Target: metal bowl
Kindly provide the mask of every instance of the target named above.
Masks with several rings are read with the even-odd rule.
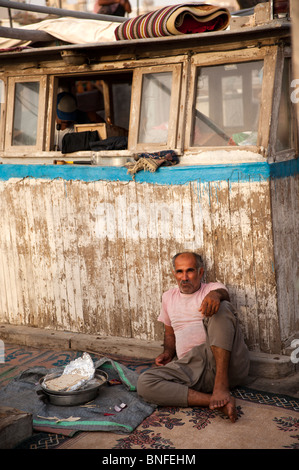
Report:
[[[96,370],[95,373],[94,378],[89,381],[79,389],[74,391],[56,391],[50,390],[45,386],[44,381],[56,378],[62,374],[58,373],[49,374],[41,378],[39,381],[42,391],[47,397],[50,403],[55,405],[62,406],[71,406],[80,405],[88,402],[94,399],[98,394],[99,388],[106,383],[108,379],[108,375],[104,371]]]

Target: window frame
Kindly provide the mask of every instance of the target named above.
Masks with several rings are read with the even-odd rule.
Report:
[[[53,150],[55,135],[56,106],[56,102],[59,85],[59,81],[61,78],[79,80],[88,76],[91,80],[100,75],[103,77],[114,75],[123,74],[123,67],[116,68],[118,69],[99,68],[98,70],[79,72],[75,70],[73,73],[68,72],[63,74],[59,73],[55,74],[49,76],[49,102],[51,105],[49,108],[45,146],[47,152],[57,156],[63,156],[62,152]],[[108,153],[108,156],[121,155],[128,154],[128,149],[126,150],[105,150],[99,151],[83,150],[72,153],[73,157],[90,157],[92,153]],[[113,116],[112,101],[112,87],[107,82],[104,86],[104,100],[105,112],[110,119]],[[126,69],[126,73],[132,74],[132,90],[133,88],[133,83],[134,69]]]
[[[283,160],[294,157],[298,153],[299,141],[297,122],[296,105],[290,101],[291,146],[289,148],[281,150],[277,150],[276,145],[277,130],[279,122],[279,113],[282,89],[284,66],[287,58],[291,61],[289,62],[290,72],[290,84],[294,77],[293,74],[293,65],[290,48],[288,47],[283,48],[281,47],[278,52],[275,74],[275,97],[273,94],[272,111],[272,117],[270,125],[270,136],[269,140],[268,153],[272,160],[275,161]],[[292,91],[290,87],[290,96]]]
[[[45,131],[46,113],[47,80],[47,76],[26,76],[22,77],[9,77],[7,87],[6,123],[5,140],[5,151],[14,151],[15,153],[40,151],[44,150]],[[36,145],[13,145],[12,140],[14,116],[15,98],[15,88],[17,83],[28,83],[31,82],[39,82],[39,99],[37,123],[37,130]]]
[[[256,47],[239,50],[228,51],[224,54],[214,52],[194,55],[191,59],[190,84],[192,84],[187,101],[186,146],[190,151],[229,150],[245,149],[254,151],[265,155],[268,145],[270,132],[269,125],[271,121],[272,100],[274,87],[274,76],[273,71],[277,56],[277,46],[265,46],[260,48]],[[191,146],[192,127],[196,96],[196,80],[198,67],[204,67],[233,64],[244,62],[259,61],[264,60],[264,67],[260,108],[257,139],[257,144],[252,146],[233,146],[229,145],[225,146]]]
[[[164,150],[171,149],[181,151],[180,144],[178,136],[179,132],[179,107],[181,98],[182,78],[183,62],[173,64],[169,64],[153,66],[145,66],[134,70],[133,78],[131,102],[131,109],[129,129],[128,149],[133,152],[153,152],[159,150]],[[138,143],[139,124],[141,112],[142,86],[143,76],[149,74],[168,72],[172,72],[172,83],[170,105],[170,117],[169,124],[168,139],[166,144],[158,143]]]

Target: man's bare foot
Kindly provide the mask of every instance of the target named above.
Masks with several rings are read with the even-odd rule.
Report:
[[[233,396],[231,396],[229,391],[224,395],[220,400],[220,390],[219,392],[218,399],[215,389],[212,395],[196,391],[192,389],[188,389],[188,406],[201,406],[208,407],[211,409],[218,409],[228,416],[231,422],[235,422],[237,418],[237,414],[235,404],[235,400]],[[213,398],[214,394],[216,396]]]
[[[237,419],[237,412],[235,404],[235,399],[231,395],[230,400],[222,409],[220,408],[221,411],[227,416],[228,416],[232,423],[234,423]]]
[[[214,409],[222,408],[224,406],[228,403],[229,403],[231,396],[229,390],[223,389],[218,389],[218,390],[214,388],[210,401],[209,408],[213,410]]]
[[[215,402],[214,402],[213,408],[211,406],[211,404],[209,405],[210,409],[215,409],[219,409],[221,411],[227,416],[228,416],[232,423],[233,422],[234,423],[237,419],[237,413],[235,403],[235,398],[229,394],[228,399],[228,400],[225,405],[220,406],[216,406]],[[217,403],[222,403],[218,401]]]

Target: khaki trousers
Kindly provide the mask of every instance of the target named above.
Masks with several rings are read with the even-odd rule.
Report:
[[[173,361],[164,366],[154,367],[140,375],[137,384],[137,393],[148,402],[164,406],[173,406],[188,407],[187,397],[189,388],[206,393],[212,393],[214,384],[216,369],[215,360],[210,346],[215,346],[231,352],[229,371],[229,383],[231,387],[241,384],[248,375],[249,367],[249,353],[244,340],[235,311],[231,303],[222,301],[218,312],[211,317],[203,319],[206,332],[206,342],[198,346],[193,347],[183,358]]]

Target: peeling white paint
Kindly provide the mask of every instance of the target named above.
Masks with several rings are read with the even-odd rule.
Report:
[[[178,186],[99,181],[89,183],[78,181],[26,179],[0,183],[1,236],[0,241],[0,322],[111,336],[129,337],[150,340],[162,340],[162,327],[157,321],[162,293],[174,284],[170,264],[171,257],[178,251],[187,249],[201,252],[206,260],[206,281],[219,280],[228,286],[232,301],[236,305],[248,344],[253,349],[277,352],[279,332],[279,319],[277,293],[275,276],[277,269],[284,271],[288,268],[282,262],[275,270],[269,181],[240,183],[227,181],[204,183],[197,181]],[[293,308],[289,294],[288,304],[290,322]],[[288,328],[287,318],[283,322],[284,333]],[[276,223],[276,237],[281,237]]]
[[[203,229],[202,210],[200,204],[192,206],[191,202],[183,202],[179,200],[174,202],[163,202],[155,201],[147,203],[139,202],[127,202],[126,197],[118,197],[112,202],[103,202],[97,205],[95,213],[96,222],[95,227],[95,234],[97,238],[102,239],[106,238],[111,241],[115,241],[121,239],[137,241],[142,240],[163,238],[165,240],[171,240],[182,243],[188,243],[194,240],[194,225],[196,228],[196,238],[198,248],[202,248],[203,242]]]

